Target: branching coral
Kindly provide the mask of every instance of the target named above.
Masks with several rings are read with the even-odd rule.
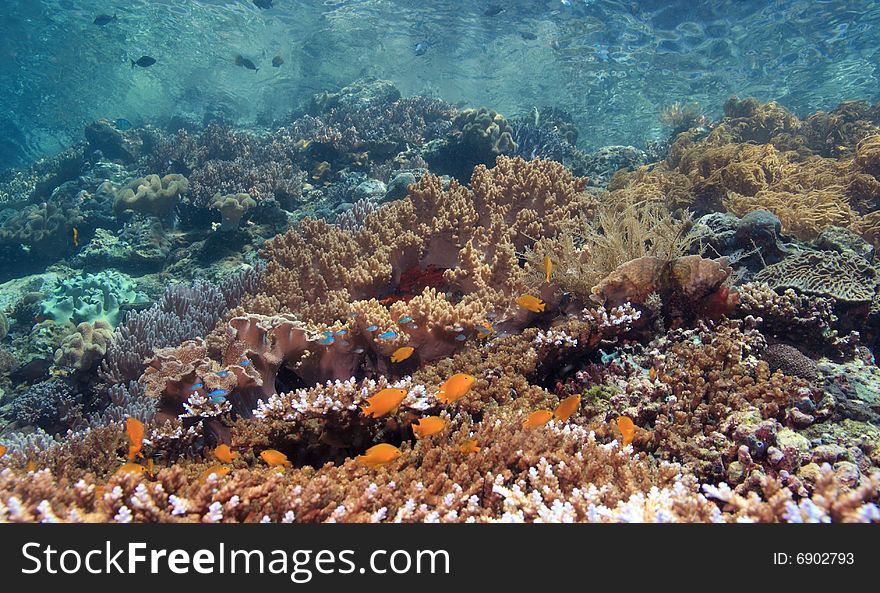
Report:
[[[519,293],[521,272],[515,255],[536,237],[555,235],[592,206],[591,200],[580,192],[586,182],[571,176],[561,165],[547,161],[499,158],[495,168],[476,167],[469,189],[454,182],[445,191],[438,178],[426,174],[405,199],[390,203],[367,216],[362,227],[352,231],[335,228],[322,221],[306,219],[298,228],[268,242],[263,254],[268,263],[263,296],[253,301],[253,312],[268,313],[276,311],[296,313],[301,319],[327,323],[347,317],[351,301],[394,294],[403,274],[415,266],[447,269],[446,279],[452,289],[463,293],[465,302],[480,302],[485,309],[505,310]],[[268,307],[261,310],[256,306],[263,303]]]

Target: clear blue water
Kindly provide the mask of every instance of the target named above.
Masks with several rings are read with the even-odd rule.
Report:
[[[209,112],[243,125],[267,125],[280,121],[315,92],[339,87],[366,73],[393,81],[405,96],[423,94],[473,106],[490,106],[507,115],[528,111],[537,104],[563,107],[575,117],[584,149],[609,144],[642,144],[663,134],[658,115],[663,107],[676,101],[698,103],[712,116],[731,94],[777,100],[798,114],[831,108],[845,99],[878,100],[879,5],[871,1],[760,0],[694,1],[528,0],[468,2],[441,0],[275,0],[273,9],[261,10],[250,1],[209,1],[3,0],[0,13],[0,169],[22,165],[81,140],[83,126],[99,117],[126,118],[136,125],[166,121],[174,115],[201,118]],[[150,69],[132,69],[129,61],[145,54],[158,59]],[[92,23],[98,14],[118,14],[118,20],[102,27]],[[255,72],[234,65],[239,53],[261,68]],[[281,69],[269,66],[274,55],[285,57]]]

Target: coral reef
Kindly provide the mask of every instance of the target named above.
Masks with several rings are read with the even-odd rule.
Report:
[[[238,129],[215,123],[167,132],[151,126],[126,131],[102,119],[86,129],[87,148],[9,177],[0,189],[0,262],[32,252],[33,274],[0,286],[0,445],[0,521],[21,522],[880,522],[880,375],[871,352],[880,334],[880,300],[874,242],[880,234],[880,131],[876,108],[856,101],[801,119],[774,103],[732,99],[714,124],[695,105],[673,104],[661,117],[673,134],[660,161],[649,165],[651,149],[609,145],[587,155],[577,148],[578,132],[564,110],[545,107],[508,119],[489,108],[460,110],[436,98],[404,98],[389,81],[368,78],[320,95],[271,130]],[[145,435],[125,431],[130,418],[145,423]]]
[[[815,238],[827,225],[846,227],[873,241],[877,231],[875,210],[880,183],[872,173],[873,153],[878,148],[873,136],[878,130],[877,125],[863,118],[858,125],[842,115],[826,118],[818,115],[803,122],[775,103],[761,104],[753,99],[739,101],[733,98],[725,106],[725,118],[708,132],[693,129],[679,134],[672,144],[664,161],[650,169],[643,167],[631,173],[620,172],[608,186],[613,191],[663,199],[665,195],[672,204],[709,212],[727,210],[740,217],[757,208],[769,210],[780,219],[783,232],[807,240]],[[840,140],[831,151],[822,135]],[[820,119],[824,119],[826,130],[820,133]]]

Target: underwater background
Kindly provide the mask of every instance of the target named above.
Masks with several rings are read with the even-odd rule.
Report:
[[[0,10],[0,521],[233,522],[622,522],[880,522],[880,372],[874,359],[880,328],[880,166],[879,5],[866,1],[285,1],[10,1]]]
[[[678,1],[526,0],[498,2],[414,1],[277,1],[266,11],[249,2],[134,1],[122,3],[9,0],[3,3],[0,79],[2,116],[0,129],[7,140],[0,149],[0,170],[61,150],[80,138],[83,126],[100,117],[166,125],[175,117],[198,121],[215,119],[245,125],[270,126],[281,121],[315,93],[369,75],[393,81],[404,96],[421,95],[474,105],[488,105],[507,115],[530,111],[536,104],[563,107],[573,115],[586,149],[613,144],[639,144],[663,134],[657,115],[675,100],[700,104],[709,115],[719,116],[722,103],[733,94],[779,101],[799,116],[855,98],[874,102],[877,97],[877,36],[880,9],[874,1]],[[157,66],[132,73],[128,61],[145,54],[157,58]],[[244,72],[233,63],[239,53],[262,68]],[[97,14],[117,15],[119,20],[103,27],[92,24]],[[277,54],[286,60],[283,68],[269,67]]]

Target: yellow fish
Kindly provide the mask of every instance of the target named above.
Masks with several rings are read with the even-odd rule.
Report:
[[[474,439],[466,439],[459,447],[459,451],[465,454],[470,453],[474,453],[479,452],[481,448],[477,445],[477,441]]]
[[[31,460],[28,460],[26,464],[26,468],[25,468],[27,472],[34,472],[37,470],[35,462]]]
[[[0,458],[2,458],[8,450],[6,446],[0,445]]]
[[[126,430],[129,440],[129,445],[128,460],[133,461],[136,456],[140,453],[145,432],[145,425],[140,421],[130,417],[126,419]]]
[[[231,468],[221,465],[215,465],[205,470],[201,475],[199,479],[202,482],[207,481],[207,480],[211,474],[215,474],[219,478],[223,477],[230,473]]]
[[[422,438],[436,434],[445,429],[448,424],[447,420],[438,416],[431,416],[422,418],[416,423],[411,424],[414,433],[417,437]]]
[[[400,404],[407,394],[407,390],[398,388],[385,388],[367,399],[367,403],[362,406],[363,412],[366,416],[379,417],[383,416],[397,409]]]
[[[386,443],[382,443],[369,448],[365,454],[357,457],[357,461],[366,465],[371,468],[375,468],[388,463],[396,459],[402,455],[401,451],[396,447]]]
[[[553,265],[551,260],[549,256],[545,255],[544,258],[545,282],[548,283],[550,282]]]
[[[656,368],[652,366],[649,370],[649,379],[653,382],[656,378]]]
[[[73,244],[76,249],[78,246],[78,231],[76,227],[73,227],[72,233],[73,235]]]
[[[410,346],[403,346],[394,351],[394,352],[391,356],[391,362],[396,363],[401,362],[407,359],[413,354],[415,349]]]
[[[630,444],[633,440],[635,432],[635,426],[633,421],[629,417],[623,416],[619,416],[616,420],[619,429],[623,437],[623,446]]]
[[[122,465],[115,473],[115,475],[122,475],[126,474],[137,475],[142,475],[146,472],[146,468],[139,464],[129,462]]]
[[[232,451],[228,444],[222,444],[214,449],[214,456],[219,460],[224,463],[231,463],[239,455]]]
[[[524,428],[534,428],[546,425],[553,417],[553,413],[551,410],[541,409],[543,410],[538,410],[532,413],[521,423]]]
[[[156,467],[153,458],[149,458],[146,463],[145,470],[147,474],[151,477],[155,476],[156,471]]]
[[[286,466],[290,465],[290,462],[285,454],[273,449],[265,450],[260,453],[260,457],[271,467],[278,466]]]
[[[579,408],[581,400],[581,395],[575,395],[562,400],[553,413],[554,418],[563,422],[566,422]]]
[[[541,299],[531,295],[522,295],[516,299],[516,303],[522,308],[531,312],[538,313],[544,312],[545,304]]]
[[[462,373],[458,373],[446,380],[441,386],[437,396],[440,401],[444,404],[449,404],[463,397],[470,389],[475,381],[475,377],[471,375]]]

